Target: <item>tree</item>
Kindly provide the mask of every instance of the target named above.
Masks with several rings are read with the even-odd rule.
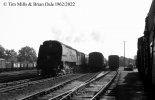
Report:
[[[28,46],[24,46],[26,47],[21,48],[21,50],[19,50],[18,59],[18,61],[23,62],[36,62],[37,59],[36,52],[34,49]]]
[[[4,60],[5,56],[5,50],[0,44],[0,58],[3,58]]]
[[[128,65],[128,58],[125,57],[125,65],[124,64],[124,57],[122,56],[119,57],[119,62],[120,66],[126,66]]]
[[[133,63],[131,64],[135,65],[135,60],[131,58],[125,58],[125,65],[126,67],[129,63]],[[124,66],[124,57],[122,55],[119,59],[120,66]]]
[[[17,62],[17,54],[13,49],[9,50],[7,50],[9,49],[5,50],[5,59],[10,62]]]

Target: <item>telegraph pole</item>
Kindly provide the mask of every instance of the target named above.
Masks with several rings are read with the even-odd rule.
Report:
[[[125,66],[125,40],[124,42],[124,68]]]

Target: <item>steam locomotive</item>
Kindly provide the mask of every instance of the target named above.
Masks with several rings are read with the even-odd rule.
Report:
[[[42,45],[40,45],[38,56],[37,62],[37,66],[36,66],[39,71],[40,74],[44,76],[50,75],[51,76],[57,76],[59,74],[63,74],[79,72],[84,72],[86,71],[86,67],[85,67],[88,62],[88,56],[85,54],[81,52],[80,52],[73,48],[58,41],[54,40],[47,40],[49,41],[44,41]]]
[[[138,47],[137,54],[137,59],[136,63],[137,65],[138,71],[141,77],[146,81],[143,81],[150,85],[151,84],[155,86],[155,0],[153,0],[148,14],[145,20],[145,27],[144,34],[143,36],[138,38],[138,44],[137,42]]]

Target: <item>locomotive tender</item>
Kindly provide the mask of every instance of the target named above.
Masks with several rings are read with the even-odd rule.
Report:
[[[119,67],[119,56],[117,55],[110,55],[108,58],[108,63],[110,71],[111,70],[117,70]]]
[[[89,54],[89,58],[88,65],[89,69],[88,67],[89,72],[96,72],[104,70],[105,66],[106,66],[105,61],[105,59],[102,53],[98,52],[92,52],[90,53]]]
[[[47,40],[49,41],[44,41],[42,45],[40,45],[38,56],[37,63],[37,69],[41,71],[41,75],[45,76],[48,75],[55,76],[59,74],[59,73],[63,73],[63,74],[76,72],[81,71],[81,72],[84,71],[80,68],[83,68],[86,64],[86,58],[87,56],[83,53],[80,52],[73,48],[58,41],[54,40]]]
[[[144,35],[138,39],[138,44],[137,42],[138,47],[137,54],[137,60],[136,65],[138,69],[140,75],[145,81],[143,82],[148,82],[146,83],[150,85],[150,84],[155,86],[155,0],[153,0],[148,14],[145,20],[145,26]]]

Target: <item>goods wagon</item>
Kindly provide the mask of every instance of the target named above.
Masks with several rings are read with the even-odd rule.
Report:
[[[95,72],[100,71],[104,69],[104,55],[103,57],[102,53],[98,52],[92,52],[90,53],[89,54],[89,59],[88,63],[89,71],[91,72]]]
[[[35,62],[33,63],[29,63],[15,62],[5,62],[5,69],[4,67],[3,71],[15,71],[19,70],[17,71],[24,70],[36,69],[36,63]]]
[[[29,63],[15,62],[7,62],[7,61],[3,59],[3,60],[0,61],[1,65],[0,66],[0,72],[12,71],[16,71],[19,70],[17,71],[22,70],[26,70],[35,69],[36,67],[36,63],[35,62],[33,63]]]
[[[73,48],[58,41],[54,40],[47,40],[49,41],[44,41],[42,45],[40,45],[39,53],[38,54],[37,65],[37,69],[40,70],[40,74],[44,76],[48,75],[53,76],[55,76],[59,74],[64,74],[76,72],[80,70],[80,67],[78,66],[82,66],[82,65],[85,61],[83,53],[80,52]]]
[[[149,11],[147,16],[145,20],[145,27],[144,32],[142,37],[138,38],[138,44],[137,42],[138,47],[137,54],[137,59],[136,64],[140,75],[144,81],[145,83],[149,84],[148,86],[154,85],[155,87],[155,0],[153,0]]]
[[[143,74],[145,70],[145,65],[144,67],[145,64],[143,63],[147,61],[144,61],[147,59],[144,59],[144,55],[145,51],[144,52],[145,48],[144,50],[145,46],[144,41],[144,36],[143,36],[139,38],[138,39],[138,45],[137,43],[138,47],[137,45],[138,50],[137,51],[137,55],[136,66],[140,75],[140,76],[144,76],[144,74]]]
[[[117,70],[119,66],[119,56],[117,55],[110,55],[108,58],[108,63],[110,71],[111,70]]]

